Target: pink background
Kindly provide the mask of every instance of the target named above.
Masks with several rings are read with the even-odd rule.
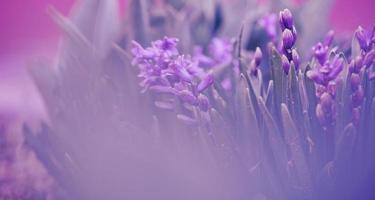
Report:
[[[35,51],[36,48],[47,53],[57,46],[58,30],[46,13],[46,5],[52,5],[65,14],[67,14],[71,6],[75,0],[2,0],[0,8],[0,56],[3,56],[15,54],[27,54]],[[337,32],[350,31],[360,24],[368,27],[370,24],[375,22],[375,11],[374,13],[375,4],[375,0],[337,0],[334,7],[331,17],[331,22],[332,26]],[[34,51],[30,51],[32,47]]]

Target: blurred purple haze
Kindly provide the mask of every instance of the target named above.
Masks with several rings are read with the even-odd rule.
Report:
[[[46,9],[47,5],[53,5],[64,14],[68,13],[75,0],[30,0],[26,1],[18,0],[8,0],[5,6],[0,6],[0,80],[0,90],[3,92],[0,95],[0,115],[15,112],[22,114],[35,114],[41,117],[45,116],[40,98],[36,95],[35,88],[31,85],[31,81],[26,76],[24,68],[26,61],[32,59],[36,56],[44,56],[48,57],[53,56],[57,48],[60,33],[57,27],[46,13]],[[360,24],[366,27],[371,25],[375,18],[375,13],[371,10],[375,5],[374,0],[357,0],[353,8],[353,1],[347,0],[338,0],[331,15],[331,22],[333,29],[340,33],[351,32]],[[202,170],[201,174],[197,173],[197,177],[191,182],[200,184],[192,184],[193,191],[196,188],[211,188],[211,182],[201,182],[203,176],[208,178],[202,180],[211,180],[210,177],[216,177],[219,172],[207,170]],[[181,166],[184,165],[180,163],[170,168],[172,172],[177,170],[185,171],[188,166]],[[224,179],[217,181],[217,188],[223,188],[229,183],[225,183]],[[154,179],[157,183],[160,177],[171,172],[164,170]],[[114,142],[109,139],[107,142],[93,140],[92,143],[103,143],[108,142],[108,147]],[[238,190],[233,183],[233,188],[227,191],[223,190],[223,194]],[[119,144],[109,150],[116,151],[121,148],[123,144]],[[87,158],[96,161],[98,155],[93,155],[93,158]],[[142,158],[142,152],[137,154]],[[144,154],[150,153],[146,149]],[[102,158],[107,158],[104,154]],[[141,174],[143,169],[139,169]],[[179,189],[178,184],[175,188]],[[109,182],[113,180],[104,180]],[[104,159],[102,163],[106,163]],[[99,168],[104,166],[96,166]],[[135,190],[139,189],[135,186]],[[195,161],[192,157],[191,160]]]

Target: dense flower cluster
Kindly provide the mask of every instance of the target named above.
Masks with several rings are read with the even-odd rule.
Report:
[[[292,14],[288,9],[285,9],[279,13],[279,22],[281,27],[282,33],[282,41],[281,46],[283,55],[282,56],[283,68],[285,73],[288,74],[290,66],[290,62],[293,62],[294,66],[297,69],[295,70],[299,69],[300,61],[299,55],[294,46],[296,42],[297,38],[297,33],[296,29],[294,25],[294,20]]]
[[[318,118],[323,125],[332,127],[334,125],[336,112],[335,109],[335,102],[334,104],[336,93],[336,79],[340,73],[343,69],[344,63],[344,59],[341,55],[337,54],[333,58],[329,59],[329,51],[333,38],[333,32],[330,31],[325,38],[324,43],[320,43],[320,42],[313,47],[313,51],[314,57],[316,61],[312,67],[313,69],[307,72],[307,77],[313,80],[317,85],[316,92],[319,102],[316,108],[316,114]]]
[[[203,69],[199,67],[197,62],[193,61],[190,56],[180,55],[177,48],[178,39],[165,37],[164,39],[153,42],[151,47],[144,48],[136,42],[133,43],[132,53],[134,57],[133,64],[139,66],[140,71],[139,76],[143,79],[141,85],[145,90],[149,89],[157,92],[170,94],[178,97],[182,102],[192,106],[196,106],[203,111],[207,111],[209,107],[208,99],[203,93],[214,81],[212,74],[206,73]],[[171,109],[173,108],[173,102],[164,100],[156,104],[160,107]],[[217,59],[220,59],[221,50],[219,49],[213,53],[218,54]],[[211,63],[215,63],[218,61],[214,59],[209,61]]]
[[[360,48],[359,50],[359,54],[354,57],[351,61],[349,65],[350,79],[351,88],[352,92],[351,99],[352,107],[353,121],[358,125],[360,117],[360,113],[364,96],[364,91],[363,86],[361,83],[361,72],[369,68],[373,64],[375,57],[375,49],[374,45],[375,41],[375,25],[372,33],[368,32],[359,26],[355,33],[355,37],[357,41]],[[373,79],[372,72],[370,74],[370,78]]]

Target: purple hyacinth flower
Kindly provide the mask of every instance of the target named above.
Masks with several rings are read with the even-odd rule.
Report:
[[[363,51],[367,51],[368,45],[368,40],[365,30],[360,26],[356,29],[355,36],[360,46],[360,47]]]
[[[209,102],[208,98],[204,95],[203,94],[199,94],[198,97],[198,105],[201,110],[205,112],[207,112],[209,108]]]
[[[285,74],[288,74],[289,72],[290,67],[290,63],[288,59],[285,55],[282,55],[281,57],[282,67],[284,71]]]
[[[258,47],[257,47],[254,54],[254,59],[256,66],[259,66],[261,62],[262,58],[262,52],[260,48]]]
[[[326,121],[326,117],[321,104],[317,104],[316,109],[316,115],[318,119],[321,124],[325,124],[327,123]]]
[[[191,91],[187,90],[183,90],[178,92],[178,95],[182,101],[191,105],[196,105],[197,103],[197,99]]]
[[[298,53],[294,48],[292,51],[292,59],[296,70],[298,70],[300,65],[300,58]]]
[[[284,49],[291,49],[295,43],[296,39],[293,34],[291,30],[287,29],[285,29],[282,34],[282,42],[283,42],[282,44]]]
[[[204,77],[198,85],[197,88],[197,90],[199,93],[203,91],[211,85],[213,84],[214,80],[214,76],[211,74],[209,74],[205,77]]]
[[[367,53],[364,59],[363,64],[364,66],[369,67],[375,62],[375,49],[373,49]]]
[[[332,106],[334,102],[332,95],[326,92],[324,92],[320,97],[320,103],[324,112],[330,112],[332,110]]]
[[[326,46],[319,42],[319,43],[314,46],[313,49],[313,53],[315,57],[318,61],[320,65],[324,65],[325,61],[326,62],[328,50],[328,46]]]
[[[282,30],[287,29],[288,29],[292,30],[293,28],[293,23],[294,25],[293,18],[292,14],[289,9],[285,9],[282,11],[280,11],[279,16],[279,21],[282,28]]]
[[[325,80],[323,74],[320,73],[316,70],[311,70],[307,72],[306,75],[309,79],[313,80],[316,84],[323,85],[325,84]]]

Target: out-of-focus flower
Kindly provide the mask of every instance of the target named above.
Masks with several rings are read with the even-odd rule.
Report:
[[[228,65],[232,62],[233,46],[232,42],[228,39],[224,38],[213,38],[210,44],[208,45],[207,54],[204,54],[203,49],[203,47],[197,46],[199,47],[195,47],[195,51],[194,54],[193,59],[199,63],[197,64],[201,67],[209,68],[220,67],[224,67]]]
[[[139,77],[143,78],[140,86],[144,87],[144,92],[148,89],[159,92],[175,95],[183,102],[196,107],[201,108],[206,111],[209,104],[205,100],[208,98],[204,98],[202,92],[212,85],[214,80],[212,74],[206,73],[203,69],[198,66],[198,62],[193,61],[190,56],[180,55],[177,49],[177,45],[178,39],[165,37],[164,39],[153,41],[151,47],[144,48],[134,40],[133,44],[132,53],[134,57],[133,64],[138,66],[140,70]],[[215,57],[212,62],[217,62],[223,55],[227,55],[227,49],[218,39],[214,43],[215,48],[212,47],[212,52]]]
[[[272,41],[276,38],[277,34],[276,26],[277,18],[276,14],[270,14],[261,18],[258,22],[259,24],[266,32],[271,41]]]

